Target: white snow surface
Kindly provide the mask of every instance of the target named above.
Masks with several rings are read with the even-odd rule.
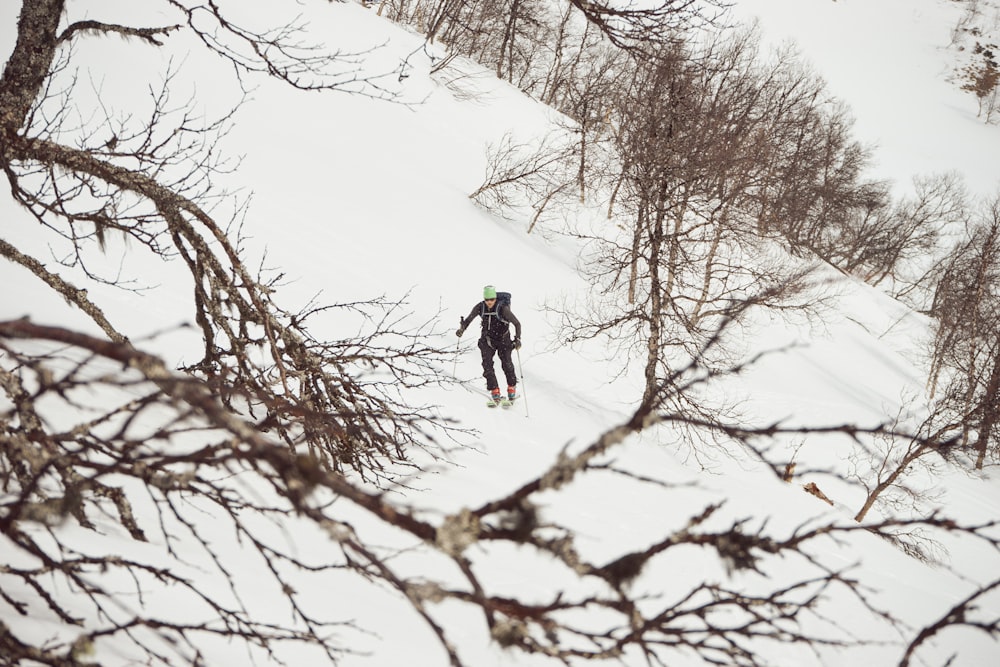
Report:
[[[455,364],[462,385],[413,395],[414,404],[436,404],[441,414],[476,432],[394,495],[432,521],[507,494],[551,465],[564,448],[575,452],[627,418],[639,397],[638,380],[595,346],[570,348],[557,341],[545,305],[586,297],[587,286],[577,271],[578,248],[568,239],[541,231],[526,234],[527,220],[502,220],[478,208],[467,196],[484,180],[487,147],[508,134],[526,139],[544,134],[556,114],[468,62],[459,64],[466,75],[453,85],[429,74],[434,48],[425,49],[419,37],[355,3],[284,3],[245,2],[249,11],[304,14],[312,32],[340,49],[364,52],[364,72],[393,72],[405,60],[408,77],[381,82],[400,97],[393,103],[362,95],[301,93],[261,78],[220,148],[243,161],[224,184],[253,194],[243,229],[250,263],[279,268],[287,276],[279,298],[291,309],[312,299],[345,302],[383,295],[405,299],[417,322],[437,318],[438,345],[455,347],[454,324],[478,301],[485,283],[511,292],[524,331],[522,399],[512,410],[484,410],[478,354],[468,334]],[[974,193],[988,196],[1000,185],[1000,128],[976,119],[976,101],[950,81],[957,53],[948,42],[962,8],[945,0],[736,0],[732,14],[738,21],[758,20],[767,46],[792,41],[857,117],[857,137],[876,146],[875,175],[905,187],[914,176],[957,170]],[[775,350],[724,389],[748,421],[830,425],[842,423],[877,424],[907,408],[920,412],[930,321],[873,288],[830,270],[837,305],[821,327],[762,320],[747,342],[748,350]],[[582,555],[594,562],[653,544],[711,502],[725,502],[708,527],[720,528],[739,517],[778,533],[829,519],[850,524],[864,497],[860,488],[817,473],[786,485],[741,452],[712,450],[698,454],[652,431],[612,451],[616,466],[667,481],[663,488],[595,473],[544,497],[543,517],[577,529]],[[903,634],[861,617],[849,595],[828,602],[841,625],[876,642],[853,649],[784,647],[767,656],[773,665],[897,665],[913,630],[935,621],[976,586],[999,576],[996,557],[970,541],[942,538],[946,567],[923,564],[869,534],[830,543],[823,558],[875,589],[877,602],[911,625]],[[394,592],[345,576],[336,581],[303,583],[324,613],[352,621],[372,634],[344,631],[344,642],[360,653],[343,657],[344,666],[446,665],[445,653],[404,599]],[[111,246],[107,262],[150,289],[137,293],[90,287],[112,323],[175,365],[194,361],[199,350],[193,334],[175,327],[190,320],[188,279],[181,266],[152,264],[140,251]],[[75,54],[104,100],[143,102],[147,68],[181,63],[179,80],[211,113],[237,100],[226,67],[178,39],[157,50],[134,42],[82,40]],[[769,581],[794,580],[800,565],[791,560],[764,560],[763,574],[727,574],[715,554],[691,547],[653,564],[634,585],[665,603],[692,581],[718,581],[753,592]],[[514,549],[476,545],[469,553],[489,591],[524,592],[546,602],[561,587],[578,587],[559,565]],[[482,617],[451,602],[432,609],[467,663],[479,667],[544,665],[550,661],[502,649],[491,641]],[[1000,485],[992,468],[980,476],[957,471],[914,481],[937,489],[937,508],[968,522],[1000,517]],[[3,263],[0,320],[21,317],[97,331],[21,268]],[[952,628],[926,643],[918,664],[975,667],[1000,663],[998,646],[981,632]],[[412,548],[394,562],[403,572],[458,580],[457,573],[423,548],[345,506],[344,515],[368,540]],[[850,471],[851,442],[831,436],[778,444],[806,470]],[[3,238],[48,256],[36,224],[5,195],[0,195]],[[112,18],[125,9],[148,21],[138,2],[69,2],[70,18]],[[291,524],[285,537],[316,562],[335,547],[310,526]],[[10,53],[17,2],[0,6],[0,54]],[[253,584],[254,562],[247,561],[247,597],[267,610],[274,593]],[[206,664],[238,664],[248,657],[220,644]],[[36,622],[0,605],[0,620],[21,632]],[[110,536],[95,539],[94,548],[156,550]],[[333,317],[313,325],[315,335],[349,335]],[[835,503],[832,507],[803,492],[799,483],[816,482]],[[293,665],[315,664],[308,652],[286,656]],[[692,654],[679,653],[672,665],[704,664]],[[103,664],[128,664],[112,646]],[[39,622],[36,630],[43,638],[64,630]],[[1000,601],[992,596],[982,606],[1000,614]],[[645,665],[637,656],[626,656],[623,665]],[[241,546],[225,544],[237,561]],[[4,559],[18,560],[4,544]]]

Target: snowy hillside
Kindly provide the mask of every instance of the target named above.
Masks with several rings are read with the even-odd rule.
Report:
[[[446,51],[377,15],[377,4],[315,2],[299,4],[311,34],[355,57],[344,79],[373,76],[376,86],[322,94],[294,90],[262,77],[247,78],[248,97],[216,148],[240,163],[214,184],[248,198],[240,246],[254,268],[281,274],[276,299],[293,312],[312,303],[345,303],[383,296],[399,301],[433,346],[456,353],[436,369],[459,382],[403,391],[411,405],[427,406],[458,429],[429,452],[414,453],[420,470],[406,468],[385,497],[433,526],[515,492],[630,419],[642,393],[641,365],[634,359],[611,359],[598,339],[571,346],[560,339],[553,307],[587,301],[589,286],[578,269],[586,249],[560,229],[490,215],[468,197],[485,179],[488,151],[509,136],[525,141],[543,136],[564,119],[466,59],[431,73]],[[707,533],[739,525],[785,539],[828,525],[839,527],[808,540],[808,559],[792,551],[762,555],[754,568],[740,567],[708,546],[687,543],[665,551],[625,585],[649,617],[705,602],[722,590],[749,597],[789,586],[784,602],[809,606],[795,622],[780,623],[745,644],[766,665],[897,665],[914,636],[1000,572],[997,549],[967,536],[936,530],[922,542],[938,563],[920,561],[853,522],[865,498],[863,450],[845,433],[787,435],[749,443],[767,449],[770,461],[798,466],[791,484],[733,441],[697,446],[670,426],[647,430],[595,455],[586,474],[533,496],[546,539],[572,532],[581,562],[603,564],[695,527]],[[1000,127],[978,120],[975,97],[957,87],[952,76],[964,56],[949,42],[964,7],[944,0],[736,0],[733,19],[759,22],[766,47],[790,40],[856,114],[858,139],[877,145],[875,175],[907,188],[913,176],[957,170],[977,196],[989,196],[1000,184]],[[821,320],[759,316],[748,327],[743,354],[764,356],[741,373],[705,385],[715,401],[731,406],[742,424],[816,428],[916,420],[924,409],[929,320],[875,289],[826,266],[816,296],[832,299]],[[336,656],[343,667],[449,664],[442,642],[400,591],[346,570],[303,573],[298,585],[305,608],[344,624],[328,630],[349,652]],[[65,269],[133,340],[177,367],[197,361],[202,349],[189,309],[191,282],[179,260],[163,267],[115,236],[93,261],[136,280],[136,291],[113,289]],[[177,98],[194,98],[210,117],[241,101],[228,64],[205,56],[192,39],[179,36],[160,48],[113,39],[81,41],[73,57],[88,68],[81,118],[98,102],[126,105],[149,70],[176,67]],[[210,589],[220,588],[218,570],[234,571],[240,603],[268,618],[296,618],[251,547],[208,505],[199,508],[222,556],[218,564],[193,545],[183,554],[161,555],[155,516],[147,516],[152,541],[138,545],[110,521],[94,534],[68,522],[53,529],[71,534],[82,551],[150,558]],[[427,543],[375,519],[367,510],[330,496],[340,527],[320,529],[301,516],[279,521],[268,534],[312,565],[340,558],[336,535],[344,526],[385,553],[400,578],[461,588],[468,583],[455,562]],[[465,554],[485,594],[528,600],[540,606],[604,595],[609,589],[575,574],[550,554],[500,541],[474,544]],[[513,293],[513,309],[524,326],[524,346],[517,356],[522,396],[511,410],[486,410],[474,329],[458,340],[453,329],[480,298],[486,283]],[[909,481],[925,498],[907,511],[985,523],[1000,517],[1000,484],[994,466],[976,475],[941,464]],[[480,612],[452,599],[425,605],[465,665],[483,667],[553,665],[557,660],[501,647]],[[23,317],[100,334],[94,324],[18,265],[3,261],[0,321]],[[923,644],[910,664],[979,667],[1000,661],[1000,646],[982,630],[953,626]],[[321,664],[315,650],[282,643],[273,655],[210,638],[199,658],[185,645],[176,650],[194,664]],[[3,240],[53,260],[67,251],[6,194],[0,196]],[[0,625],[41,643],[71,642],[77,629],[35,603],[25,615],[0,601]],[[625,636],[632,620],[619,608],[570,613],[567,622],[599,635]],[[124,595],[123,609],[160,605],[166,618],[205,615],[166,585],[144,600]],[[67,20],[108,18],[109,7],[153,22],[133,2],[69,2]],[[313,319],[312,334],[334,340],[353,334],[359,323],[336,312]],[[128,642],[98,642],[96,658],[106,665],[136,664],[140,657]],[[0,52],[5,60],[13,45],[16,2],[0,7]],[[810,647],[763,636],[777,630],[827,638]],[[858,584],[866,599],[838,579],[828,587],[798,584],[832,572]],[[704,654],[680,648],[664,664],[704,665]],[[34,562],[3,539],[4,561],[21,568]],[[649,663],[634,647],[608,662],[636,667]],[[983,618],[1000,618],[1000,595],[981,600]],[[803,490],[812,483],[830,503]],[[247,494],[270,492],[249,483]],[[868,521],[888,519],[876,509]]]
[[[866,3],[857,0],[738,0],[732,11],[743,20],[759,18],[766,41],[773,46],[791,42],[827,82],[833,94],[848,102],[855,117],[857,138],[877,147],[876,176],[890,179],[905,189],[913,176],[955,171],[962,174],[972,192],[985,196],[992,195],[1000,181],[1000,165],[994,156],[1000,141],[996,128],[977,117],[978,108],[975,95],[962,89],[961,70],[974,60],[975,43],[995,44],[1000,36],[997,3],[985,0],[975,2],[887,0]]]

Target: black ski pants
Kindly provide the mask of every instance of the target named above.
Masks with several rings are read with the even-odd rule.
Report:
[[[487,382],[487,389],[491,391],[499,387],[494,367],[494,354],[499,355],[501,368],[506,378],[508,386],[516,386],[517,380],[514,365],[511,357],[513,346],[508,333],[498,340],[485,335],[480,338],[478,345],[482,356],[483,376]]]

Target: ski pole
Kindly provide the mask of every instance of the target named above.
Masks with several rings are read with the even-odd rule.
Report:
[[[519,350],[520,349],[514,348],[517,355],[518,365],[518,370],[521,380],[521,387],[522,401],[524,402],[526,419],[529,417],[527,398],[525,387],[524,377]]]

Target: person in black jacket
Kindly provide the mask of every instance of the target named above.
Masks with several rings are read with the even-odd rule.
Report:
[[[493,358],[495,352],[499,356],[502,370],[507,380],[507,398],[512,401],[516,396],[517,378],[511,356],[513,349],[521,349],[521,325],[507,303],[498,303],[495,286],[486,285],[483,292],[483,301],[476,304],[465,318],[461,318],[456,335],[461,337],[468,326],[478,315],[482,321],[482,332],[478,344],[482,357],[483,375],[487,382],[487,388],[493,400],[500,401],[502,397],[495,372]],[[511,341],[509,327],[512,323],[515,328],[514,337]]]

